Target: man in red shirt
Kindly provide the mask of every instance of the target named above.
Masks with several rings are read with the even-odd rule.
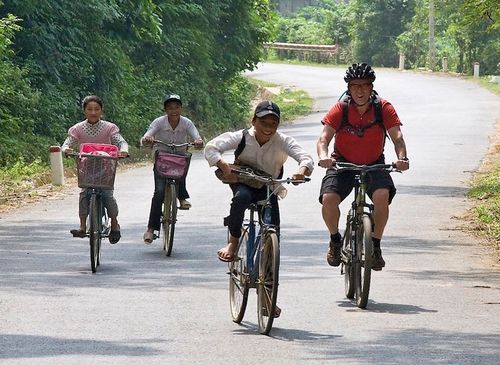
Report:
[[[317,143],[317,150],[320,166],[327,169],[326,175],[323,179],[319,199],[322,204],[322,215],[330,234],[330,239],[327,260],[331,266],[339,266],[341,262],[341,236],[338,230],[340,214],[339,205],[350,193],[353,188],[353,175],[347,171],[338,171],[332,168],[336,161],[341,161],[365,165],[384,163],[384,147],[386,131],[393,143],[398,160],[395,163],[397,169],[403,171],[409,168],[406,147],[400,127],[402,125],[394,108],[389,102],[377,96],[373,89],[373,83],[376,77],[372,67],[364,63],[354,64],[347,69],[344,79],[348,86],[348,101],[339,101],[331,108],[322,121],[324,127]],[[380,241],[389,216],[389,205],[397,190],[388,171],[371,171],[367,192],[374,205],[374,231],[372,237],[374,248],[372,269],[381,270],[385,265],[380,247]],[[334,137],[333,153],[329,154],[328,147]],[[379,112],[374,104],[379,103]]]

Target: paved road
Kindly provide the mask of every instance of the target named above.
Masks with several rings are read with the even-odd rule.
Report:
[[[317,195],[323,171],[315,170],[311,184],[290,187],[288,197],[282,201],[282,259],[279,304],[284,310],[268,338],[256,333],[255,297],[251,297],[243,325],[232,324],[229,316],[226,267],[215,258],[215,252],[226,240],[221,218],[228,213],[229,189],[218,182],[200,155],[193,158],[188,182],[194,209],[181,214],[172,258],[163,257],[157,243],[150,247],[141,243],[153,187],[151,167],[120,171],[116,181],[116,194],[121,210],[123,238],[119,245],[103,247],[102,267],[97,274],[90,274],[87,241],[69,238],[68,230],[77,224],[76,210],[77,188],[71,190],[68,196],[26,207],[0,217],[0,364],[213,364],[228,363],[251,364],[498,364],[500,356],[500,276],[488,259],[486,248],[456,229],[458,222],[452,217],[468,208],[464,196],[471,171],[477,168],[485,152],[500,105],[499,98],[463,79],[379,70],[375,89],[394,103],[402,119],[413,170],[395,177],[399,192],[390,211],[392,215],[383,244],[387,268],[374,275],[368,310],[360,310],[343,296],[343,276],[325,263],[327,235],[322,223]],[[344,88],[341,69],[275,65],[262,65],[252,76],[307,90],[315,99],[315,113],[283,128],[314,154],[314,145],[321,128],[318,121]],[[395,154],[388,143],[389,159]],[[292,172],[293,164],[288,164],[285,171]]]

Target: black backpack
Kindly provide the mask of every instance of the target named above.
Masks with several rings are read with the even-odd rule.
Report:
[[[356,134],[360,137],[364,136],[364,131],[367,129],[377,125],[381,127],[384,131],[385,137],[387,137],[387,132],[383,123],[382,111],[382,107],[380,98],[377,92],[373,89],[371,96],[370,95],[371,102],[374,108],[375,120],[369,124],[365,126],[361,127],[356,127],[349,123],[348,116],[348,110],[349,104],[351,100],[351,96],[346,92],[345,92],[340,96],[339,101],[342,105],[342,119],[341,124],[338,130],[340,130],[349,126],[356,131]]]

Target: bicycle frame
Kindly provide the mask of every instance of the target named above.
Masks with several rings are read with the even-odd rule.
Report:
[[[347,224],[351,224],[351,247],[352,253],[351,257],[346,259],[352,259],[355,263],[358,259],[357,258],[356,245],[352,242],[355,237],[354,233],[358,231],[362,225],[362,218],[364,214],[368,215],[373,224],[372,213],[375,206],[366,202],[366,191],[367,187],[366,178],[366,172],[362,171],[360,174],[356,174],[354,186],[354,198],[348,216],[349,218]]]
[[[356,297],[356,301],[359,308],[365,308],[367,304],[369,292],[371,276],[371,263],[373,251],[373,245],[371,237],[373,230],[373,219],[372,214],[375,206],[366,202],[366,197],[367,185],[366,176],[369,171],[380,170],[396,171],[392,165],[379,164],[367,166],[340,162],[335,166],[339,170],[350,170],[355,172],[354,181],[354,198],[347,216],[346,228],[343,240],[343,247],[341,255],[342,261],[341,274],[345,274],[345,289],[346,297],[350,299]]]
[[[112,156],[94,155],[91,153],[77,153],[71,152],[66,155],[71,156],[78,157],[77,167],[78,175],[78,186],[86,190],[86,197],[88,200],[88,211],[86,233],[86,237],[89,237],[91,269],[94,274],[100,264],[100,252],[102,239],[109,237],[110,231],[110,222],[104,204],[104,199],[103,189],[113,189],[117,160],[121,157]],[[86,167],[80,170],[80,164],[83,158],[88,158]],[[110,174],[94,174],[100,171],[105,171],[109,169]],[[103,161],[110,161],[107,167],[103,167]],[[92,174],[86,175],[87,169],[91,170]],[[101,163],[96,162],[101,160]]]
[[[264,183],[266,187],[266,198],[249,206],[250,215],[248,222],[242,226],[242,235],[239,241],[236,253],[238,258],[228,263],[230,276],[229,283],[230,306],[234,322],[240,323],[246,310],[249,288],[256,288],[257,294],[257,309],[259,332],[266,335],[270,332],[274,318],[279,315],[279,309],[276,304],[278,291],[280,254],[277,227],[271,224],[272,205],[270,199],[281,187],[272,188],[277,183],[297,183],[309,181],[309,179],[300,180],[286,179],[281,180],[257,175],[249,170],[233,168],[233,172],[247,176]],[[256,213],[260,213],[258,222],[255,217]]]
[[[161,232],[163,229],[163,249],[165,252],[166,256],[170,256],[172,251],[174,238],[175,226],[177,219],[178,179],[167,176],[158,175],[165,180],[165,185],[163,201],[162,217],[161,224],[162,226],[158,233],[153,235],[154,239],[160,238]],[[166,143],[159,140],[153,140],[153,143],[165,146],[167,148],[166,152],[173,154],[175,154],[179,152],[178,148],[195,146],[191,143],[181,143],[183,144]],[[184,171],[187,175],[187,169],[189,165],[187,165],[186,170]],[[155,167],[157,162],[155,159]],[[187,163],[189,164],[189,159]]]
[[[251,254],[247,254],[247,266],[250,279],[249,283],[251,287],[255,287],[259,269],[259,255],[262,248],[262,241],[266,234],[270,231],[276,232],[276,227],[271,224],[271,213],[272,207],[270,201],[273,192],[271,192],[270,185],[267,185],[267,197],[266,199],[255,204],[251,204],[249,208],[250,213],[249,222],[246,224],[248,237],[247,246],[247,252]],[[255,219],[255,215],[258,211],[259,207],[261,207],[260,218],[258,223],[259,225],[259,230],[257,234],[257,223]]]

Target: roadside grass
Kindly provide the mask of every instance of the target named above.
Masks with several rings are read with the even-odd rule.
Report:
[[[270,99],[280,107],[282,121],[287,122],[295,119],[300,116],[306,115],[310,113],[312,109],[313,101],[311,97],[303,90],[297,90],[289,87],[285,87],[269,82],[252,78],[248,78],[248,79],[254,90],[254,94],[256,95],[255,104],[262,99]],[[253,106],[248,117],[251,119],[253,115]]]
[[[478,78],[468,77],[471,80],[477,83],[482,87],[493,92],[494,94],[499,95],[500,95],[500,84],[496,83],[493,83],[489,81],[489,77],[486,76]]]
[[[39,194],[36,188],[43,185],[49,184],[51,180],[51,173],[49,168],[40,159],[28,164],[21,159],[8,168],[0,168],[0,208],[5,205],[10,205],[16,201],[26,196],[31,197],[35,197]]]
[[[492,157],[490,156],[491,163],[487,164],[483,171],[476,172],[471,181],[471,189],[467,192],[467,197],[473,200],[474,205],[470,212],[473,223],[474,231],[491,243],[496,250],[500,250],[500,162],[498,162],[500,158],[500,142],[498,142],[496,150]]]

